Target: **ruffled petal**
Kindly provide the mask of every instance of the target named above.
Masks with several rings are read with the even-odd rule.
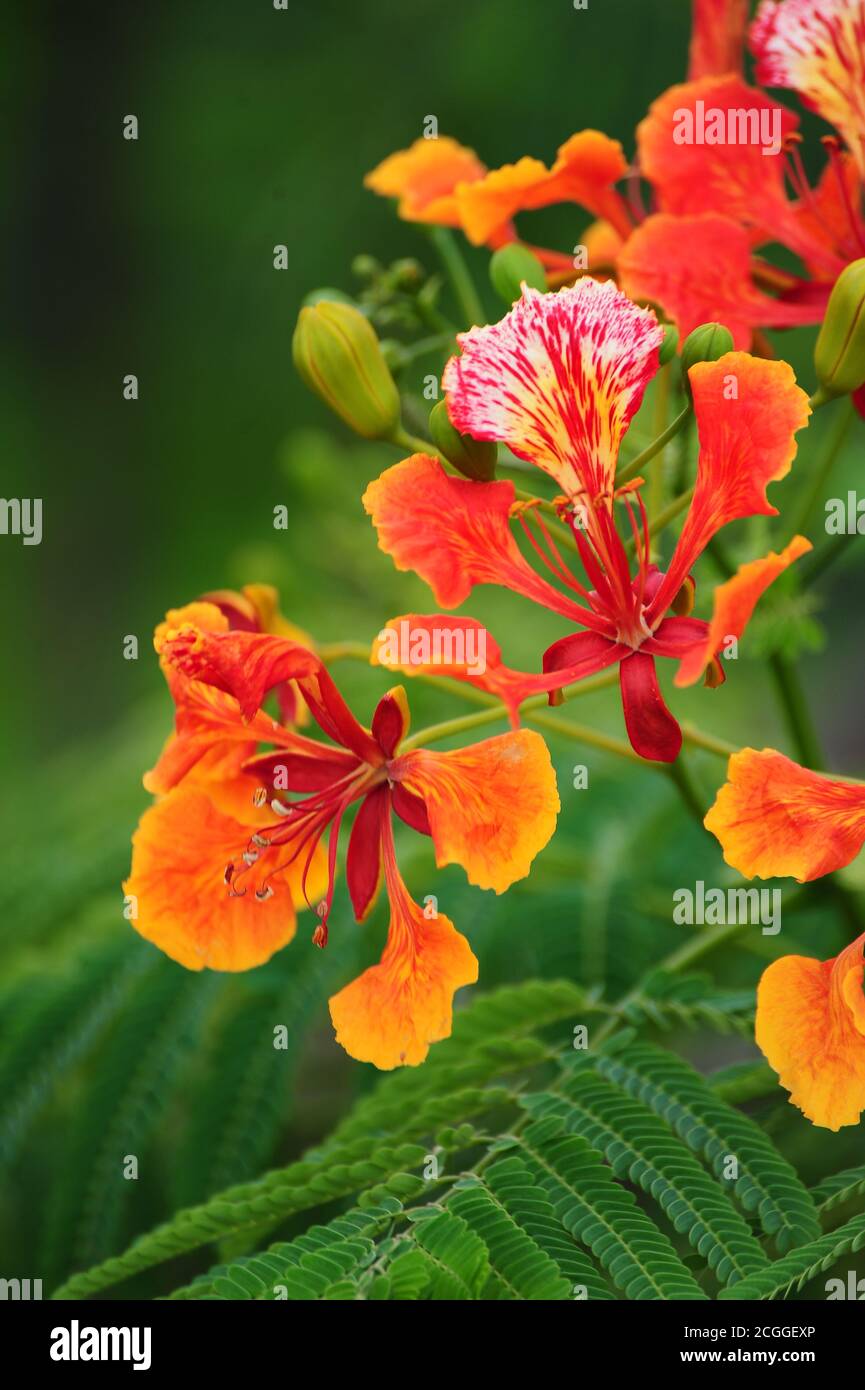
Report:
[[[641,651],[634,651],[620,666],[620,683],[626,728],[632,747],[642,758],[671,764],[678,757],[682,743],[681,729],[664,702],[659,686],[653,657]]]
[[[382,763],[382,754],[371,734],[355,719],[318,656],[296,643],[275,635],[242,631],[211,634],[189,624],[176,628],[167,628],[160,636],[159,651],[167,665],[194,679],[200,680],[234,696],[245,719],[249,720],[261,706],[268,691],[288,680],[296,680],[310,711],[322,730],[337,742],[374,766]]]
[[[157,650],[166,665],[188,677],[206,682],[238,699],[243,718],[250,719],[261,706],[267,692],[282,681],[311,674],[321,665],[314,654],[297,644],[276,636],[239,630],[214,634],[186,621],[176,627],[165,625],[155,639]]]
[[[621,145],[596,130],[588,129],[575,134],[559,148],[556,161],[550,169],[541,161],[529,156],[489,172],[483,178],[458,187],[456,197],[461,222],[468,238],[476,245],[486,243],[509,224],[515,214],[564,202],[574,202],[612,223],[622,235],[627,235],[630,225],[622,200],[612,187],[626,173],[627,167]]]
[[[133,837],[132,867],[123,892],[137,900],[137,916],[131,920],[137,931],[173,959],[191,970],[242,971],[261,964],[294,937],[296,922],[293,888],[286,874],[278,873],[268,880],[274,894],[263,901],[256,898],[256,886],[261,887],[260,866],[254,866],[245,880],[247,891],[241,896],[232,896],[224,878],[227,865],[238,860],[249,842],[250,828],[218,808],[202,786],[193,782],[177,787],[145,812]]]
[[[532,731],[522,730],[494,737],[464,749],[442,753],[415,749],[391,763],[390,776],[425,801],[439,868],[454,862],[463,866],[470,882],[500,893],[528,874],[532,860],[551,838],[560,806],[554,771],[544,739]]]
[[[796,559],[813,548],[811,543],[803,536],[795,536],[780,554],[771,551],[767,556],[741,565],[736,574],[715,589],[713,614],[705,637],[693,645],[683,656],[673,683],[680,687],[691,685],[702,677],[708,664],[726,641],[731,637],[741,637],[762,594]]]
[[[745,35],[748,19],[749,0],[693,0],[692,15],[692,32],[689,51],[688,78],[693,79],[742,71]]]
[[[497,583],[577,622],[593,623],[595,617],[538,576],[521,555],[510,529],[509,515],[516,498],[512,482],[479,483],[447,476],[437,459],[418,453],[388,469],[367,488],[362,500],[378,534],[378,547],[391,556],[398,571],[414,571],[429,584],[438,603],[449,609],[465,601],[476,583]]]
[[[657,99],[637,129],[640,170],[655,187],[660,211],[681,215],[720,212],[754,232],[756,241],[780,241],[798,253],[831,267],[836,261],[823,235],[815,237],[797,216],[795,204],[788,199],[785,186],[785,157],[780,143],[797,128],[798,120],[792,112],[734,75],[702,79],[672,87]],[[719,112],[724,123],[722,143],[700,143],[700,136],[713,137],[712,112]],[[726,125],[731,117],[737,124],[732,132]]]
[[[450,1035],[452,1023],[453,995],[458,988],[476,982],[479,965],[465,938],[456,931],[451,921],[441,913],[429,918],[411,898],[395,863],[391,825],[386,818],[381,829],[385,877],[391,912],[387,942],[380,961],[330,999],[330,1012],[338,1043],[354,1058],[387,1071],[401,1065],[418,1065],[425,1060],[431,1044]]]
[[[605,638],[593,633],[582,633],[563,641],[579,643],[581,638],[593,640],[575,652],[573,661],[565,664],[575,667],[561,675],[555,666],[545,668],[552,674],[520,672],[503,664],[499,646],[483,625],[470,618],[439,614],[429,615],[405,614],[390,619],[373,643],[371,662],[410,676],[434,675],[457,679],[497,697],[506,705],[513,726],[519,723],[518,709],[521,702],[533,694],[550,692],[602,669],[617,658],[607,653],[612,644]]]
[[[284,749],[296,746],[298,737],[261,710],[249,721],[243,720],[237,701],[225,692],[199,681],[187,680],[175,683],[174,691],[177,702],[175,733],[169,737],[154,768],[144,775],[144,788],[155,794],[165,794],[195,768],[201,768],[201,762],[209,754],[227,753],[230,748],[237,749],[239,761],[252,757],[259,742],[279,743]]]
[[[720,322],[728,328],[738,349],[749,349],[755,327],[784,327],[819,322],[820,310],[811,303],[790,303],[774,299],[757,289],[751,279],[752,242],[748,232],[730,218],[714,212],[688,216],[652,215],[636,230],[620,254],[618,263],[620,284],[631,297],[659,304],[676,323],[682,340],[701,323]]]
[[[750,47],[757,61],[756,81],[768,86],[789,88],[798,92],[808,106],[836,128],[845,141],[865,178],[865,9],[861,0],[763,0],[750,31]]]
[[[457,336],[463,353],[449,361],[443,376],[449,414],[457,429],[476,438],[504,443],[517,455],[546,471],[568,497],[594,499],[610,493],[620,444],[642,400],[646,385],[658,369],[658,350],[664,334],[653,313],[635,306],[612,282],[600,283],[586,276],[575,285],[550,295],[524,288],[522,297],[501,321]]]
[[[391,154],[364,178],[364,185],[379,195],[398,198],[398,215],[405,220],[459,227],[460,218],[455,192],[458,185],[471,183],[482,178],[487,171],[474,152],[446,135],[434,139],[418,138],[409,149]]]
[[[697,478],[692,502],[665,578],[653,600],[648,617],[650,624],[669,606],[706,545],[722,526],[748,515],[778,515],[766,496],[766,484],[783,478],[789,472],[797,447],[794,434],[805,425],[811,412],[807,395],[797,386],[792,368],[785,362],[760,359],[734,351],[713,362],[695,364],[689,372],[700,443]]]
[[[865,842],[865,785],[838,780],[802,767],[772,748],[757,751],[748,747],[730,757],[726,781],[703,822],[721,843],[725,861],[747,878],[789,876],[805,883],[845,866],[857,856]]]
[[[798,1107],[813,1124],[835,1131],[846,1125],[856,1125],[865,1106],[865,995],[863,991],[863,935],[833,960],[820,961],[799,956],[786,956],[772,963],[764,973],[757,991],[756,1042],[790,1094],[790,1103]]]

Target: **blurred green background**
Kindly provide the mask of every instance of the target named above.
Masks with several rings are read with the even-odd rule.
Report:
[[[274,582],[286,614],[321,641],[369,641],[391,614],[433,607],[428,589],[380,554],[359,500],[365,483],[400,454],[355,440],[296,379],[289,342],[302,296],[320,284],[357,292],[350,264],[359,251],[437,266],[427,239],[361,186],[365,171],[418,136],[428,113],[493,167],[528,153],[548,160],[572,131],[595,125],[633,149],[633,129],[655,96],[685,73],[690,11],[685,1],[595,0],[578,13],[568,0],[408,0],[272,5],[189,0],[184,5],[20,7],[7,23],[2,63],[15,134],[6,156],[7,302],[3,325],[3,495],[44,498],[43,544],[0,537],[0,589],[4,658],[0,730],[3,764],[0,979],[4,1111],[0,1148],[15,1180],[0,1188],[0,1246],[20,1271],[49,1279],[106,1254],[170,1210],[298,1151],[325,1131],[371,1076],[333,1044],[324,1000],[381,950],[384,914],[356,928],[339,889],[328,953],[313,952],[304,921],[292,948],[243,979],[192,977],[139,940],[120,913],[130,834],[148,800],[139,783],[170,727],[171,711],[149,640],[164,611],[212,588]],[[559,833],[529,879],[500,901],[467,888],[456,869],[436,874],[428,845],[407,834],[400,859],[415,895],[432,891],[480,956],[482,987],[539,974],[602,983],[615,996],[682,938],[671,924],[671,890],[682,884],[731,882],[715,843],[687,818],[667,778],[564,743],[552,744],[564,810]],[[864,771],[859,690],[865,673],[849,553],[805,601],[791,589],[763,619],[722,691],[675,692],[674,711],[733,741],[791,749],[760,654],[784,621],[809,637],[800,664],[832,766],[851,775]],[[850,933],[816,888],[783,935],[711,964],[722,984],[753,985],[761,962],[796,942],[829,957]],[[465,608],[490,626],[511,665],[533,669],[562,624],[508,594],[482,590]],[[805,1168],[823,1172],[852,1160],[853,1138],[815,1133],[779,1098],[769,1109]],[[589,220],[577,208],[556,208],[524,224],[530,238],[570,249]],[[348,663],[335,674],[365,720],[386,679]],[[619,700],[608,692],[582,700],[573,717],[622,735]],[[414,727],[463,709],[453,697],[411,686]],[[687,1043],[704,1068],[754,1054],[746,1039]],[[775,338],[810,391],[810,332]],[[840,462],[833,496],[859,481],[862,427]],[[118,1153],[151,1154],[140,1184],[117,1183]],[[782,534],[761,522],[737,537],[748,559]],[[485,252],[467,252],[491,318],[504,312],[487,285]],[[693,765],[707,805],[724,765],[701,755]],[[833,422],[819,417],[802,454],[814,467]],[[273,1022],[296,1021],[290,1058],[270,1047]],[[590,766],[589,791],[571,790],[574,764]],[[289,531],[272,529],[273,506],[288,505]],[[138,375],[140,399],[122,399],[125,374]],[[122,139],[124,115],[138,116],[139,140]],[[122,659],[127,634],[138,635],[140,660]],[[289,269],[273,269],[275,244],[289,246]],[[704,560],[701,613],[716,576]]]

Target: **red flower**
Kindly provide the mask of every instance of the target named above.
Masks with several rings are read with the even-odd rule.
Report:
[[[619,662],[625,721],[634,750],[647,758],[672,762],[681,748],[681,731],[660,696],[654,658],[678,659],[677,685],[693,684],[705,671],[711,685],[724,679],[717,655],[726,638],[740,636],[763,589],[811,545],[797,536],[782,553],[749,563],[715,593],[715,613],[710,624],[685,615],[694,592],[690,571],[719,528],[745,515],[777,515],[766,496],[766,485],[787,475],[796,450],[794,434],[808,420],[809,406],[788,365],[736,353],[693,367],[689,373],[700,440],[697,480],[688,514],[666,573],[650,562],[651,538],[637,478],[616,489],[615,472],[619,445],[657,364],[661,331],[652,313],[637,308],[611,284],[584,279],[576,287],[545,296],[529,290],[501,322],[460,335],[462,355],[449,363],[444,378],[450,416],[459,431],[499,441],[555,478],[563,490],[558,512],[573,534],[585,573],[585,582],[570,572],[538,509],[516,502],[511,482],[473,483],[449,477],[437,461],[420,453],[389,469],[369,487],[363,501],[378,531],[379,543],[401,569],[413,569],[430,584],[438,602],[449,608],[463,601],[477,582],[495,582],[534,600],[586,630],[558,640],[544,655],[544,671],[561,687]],[[490,674],[473,680],[500,693],[504,678],[512,706],[538,687],[540,678],[501,669],[496,647]],[[516,520],[549,572],[568,594],[537,574],[520,552],[509,527]],[[633,565],[617,526],[616,504],[624,511],[634,553]]]

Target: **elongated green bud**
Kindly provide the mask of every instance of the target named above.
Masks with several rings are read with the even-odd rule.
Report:
[[[517,243],[512,243],[497,250],[491,258],[489,265],[490,280],[496,293],[509,305],[515,302],[521,296],[521,285],[524,281],[533,289],[545,291],[547,287],[545,271],[540,261],[528,248]]]
[[[679,340],[679,336],[678,329],[672,324],[666,324],[664,327],[664,337],[659,352],[659,362],[661,366],[665,365],[673,359],[677,351]]]
[[[497,454],[497,446],[494,442],[480,441],[458,432],[451,422],[447,412],[446,402],[442,400],[433,407],[429,419],[430,432],[437,448],[446,459],[466,477],[474,481],[489,481],[494,477]]]
[[[398,426],[400,415],[399,394],[381,351],[375,332],[363,314],[351,306],[340,302],[321,300],[300,310],[292,346],[294,362],[300,376],[315,393],[358,434],[370,439],[390,437]]]
[[[865,381],[865,258],[860,258],[845,267],[832,289],[823,323],[815,345],[814,362],[818,379],[826,394],[837,396],[856,391]]]

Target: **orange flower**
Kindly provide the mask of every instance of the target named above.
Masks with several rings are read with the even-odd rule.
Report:
[[[798,1107],[814,1124],[835,1131],[846,1125],[856,1125],[865,1106],[865,994],[863,990],[863,948],[865,937],[860,936],[835,958],[824,962],[800,956],[786,956],[771,964],[762,976],[757,992],[756,1042],[790,1094],[790,1103]]]
[[[458,227],[460,221],[455,194],[457,186],[481,179],[487,171],[473,151],[464,147],[450,137],[441,136],[436,138],[420,138],[408,149],[390,155],[365,177],[364,185],[379,195],[399,198],[398,213],[402,219]]]
[[[502,237],[516,214],[565,202],[576,203],[609,222],[621,235],[627,236],[631,223],[621,197],[613,185],[625,175],[627,167],[621,145],[596,130],[587,129],[574,134],[559,148],[555,162],[549,169],[542,161],[526,156],[515,163],[490,171],[481,179],[456,187],[456,197],[461,223],[469,240],[477,245],[490,243],[493,237]]]
[[[467,943],[443,914],[414,904],[396,866],[392,815],[432,838],[438,864],[461,863],[471,883],[500,892],[528,873],[531,861],[552,835],[559,806],[553,769],[543,739],[528,731],[511,732],[455,752],[399,751],[408,728],[408,706],[401,686],[379,700],[369,730],[357,722],[319,659],[296,642],[277,636],[200,620],[163,627],[158,638],[163,663],[185,692],[203,687],[213,743],[209,754],[201,754],[207,776],[190,776],[146,814],[137,834],[128,891],[139,898],[138,930],[189,968],[243,969],[262,962],[294,934],[294,897],[322,898],[314,942],[326,946],[340,830],[347,811],[357,806],[345,863],[347,886],[357,920],[367,917],[384,878],[392,913],[383,959],[330,1000],[338,1040],[352,1056],[384,1068],[422,1062],[431,1043],[449,1034],[453,992],[477,979],[477,963]],[[267,691],[294,680],[327,741],[312,740],[278,725],[259,709]],[[201,719],[194,727],[196,753],[204,736]],[[254,751],[258,739],[277,745],[268,752]]]
[[[865,784],[835,779],[800,766],[775,750],[746,748],[730,757],[727,778],[704,822],[721,844],[726,862],[748,878],[790,876],[804,883],[848,865],[858,854],[865,840]]]
[[[613,185],[625,175],[627,167],[620,143],[592,129],[576,132],[559,148],[555,162],[549,169],[542,161],[528,156],[489,172],[473,153],[448,137],[420,138],[408,149],[389,156],[365,177],[365,185],[378,194],[399,198],[398,214],[407,220],[461,227],[471,242],[494,249],[517,239],[513,219],[516,214],[564,202],[576,203],[603,219],[605,254],[614,247],[613,237],[626,237],[632,227],[625,204]],[[573,268],[572,255],[532,247],[545,265],[556,269]]]
[[[488,670],[481,678],[446,661],[450,672],[503,695],[512,710],[531,692],[564,686],[618,663],[626,726],[633,748],[643,757],[669,762],[678,757],[682,733],[660,694],[654,658],[679,660],[678,684],[689,684],[710,670],[714,684],[723,678],[716,655],[728,633],[740,635],[762,590],[810,546],[799,536],[783,552],[749,566],[719,591],[717,615],[711,624],[681,615],[679,597],[698,558],[719,528],[745,515],[774,515],[765,487],[787,475],[796,451],[795,433],[808,419],[809,405],[787,365],[731,352],[716,362],[696,364],[689,373],[701,446],[692,504],[666,573],[650,562],[649,529],[636,478],[617,490],[615,476],[619,446],[657,364],[661,331],[653,314],[635,307],[613,284],[583,279],[574,288],[543,296],[528,289],[502,322],[459,335],[463,354],[449,363],[443,377],[451,420],[462,433],[507,444],[518,455],[550,474],[564,491],[557,510],[573,536],[585,573],[585,583],[569,570],[538,507],[517,503],[511,482],[476,483],[447,476],[437,461],[419,453],[389,469],[368,488],[363,500],[378,532],[380,546],[400,569],[413,569],[431,585],[437,602],[448,608],[463,602],[475,584],[495,581],[587,629],[560,639],[543,654],[544,675],[558,678],[556,687],[542,685],[542,677],[504,668],[495,644]],[[509,529],[514,519],[551,577],[571,592],[565,593],[537,573],[520,552]],[[615,502],[621,502],[635,550],[634,566],[616,524]],[[426,619],[434,628],[447,620]]]

